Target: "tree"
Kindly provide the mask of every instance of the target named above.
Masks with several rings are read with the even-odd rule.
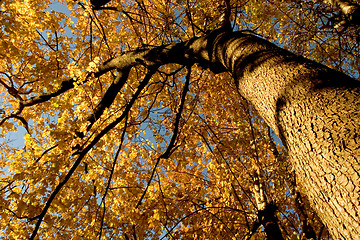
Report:
[[[334,12],[323,2],[269,1],[139,1],[109,1],[94,8],[94,2],[66,1],[67,10],[62,13],[47,1],[6,1],[1,3],[2,38],[1,45],[2,136],[6,138],[8,133],[17,131],[23,126],[26,131],[24,147],[12,146],[11,142],[3,142],[1,165],[4,169],[1,182],[1,235],[8,238],[149,239],[160,238],[187,239],[298,238],[329,239],[327,231],[336,239],[355,239],[359,234],[359,137],[357,131],[359,124],[359,82],[345,74],[358,77],[358,29],[354,24],[340,31],[330,24]],[[271,44],[268,39],[287,47],[298,55]],[[274,133],[281,139],[282,145],[276,139]]]

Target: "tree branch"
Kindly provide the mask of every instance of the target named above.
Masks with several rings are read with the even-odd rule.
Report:
[[[87,120],[91,123],[90,124],[87,128],[89,131],[93,124],[97,121],[107,107],[108,108],[112,104],[116,97],[118,93],[122,88],[126,82],[127,79],[129,74],[130,69],[128,68],[123,70],[119,70],[115,80],[110,86],[107,90],[105,94],[100,102],[96,107],[94,110],[93,114],[89,116]]]
[[[175,142],[179,131],[179,127],[181,116],[185,102],[186,96],[189,89],[191,71],[191,67],[189,67],[188,70],[186,77],[185,83],[182,94],[180,105],[177,113],[175,121],[174,126],[173,134],[169,144],[165,152],[157,158],[155,165],[153,168],[152,172],[145,189],[137,204],[135,208],[137,208],[141,205],[142,201],[145,196],[149,186],[154,176],[157,167],[160,161],[160,159],[168,159],[174,150],[175,146]]]
[[[102,231],[104,222],[105,214],[105,209],[106,211],[105,204],[105,199],[110,188],[112,178],[115,168],[116,163],[120,152],[123,144],[127,127],[127,121],[128,115],[126,115],[125,120],[125,124],[123,132],[122,132],[120,144],[117,151],[113,161],[112,167],[110,173],[110,175],[108,179],[106,189],[105,187],[105,192],[101,200],[100,206],[102,202],[103,204],[104,202],[104,207],[103,214],[101,222],[99,237],[99,240],[101,240]]]

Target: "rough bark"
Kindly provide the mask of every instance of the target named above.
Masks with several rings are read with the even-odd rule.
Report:
[[[360,205],[359,200],[360,166],[359,130],[360,120],[360,83],[345,75],[301,57],[297,56],[277,47],[270,43],[254,36],[240,33],[224,33],[217,36],[211,46],[213,47],[210,58],[212,62],[220,62],[230,71],[237,82],[240,93],[253,104],[259,113],[281,139],[287,148],[298,179],[316,211],[328,228],[334,239],[357,239],[360,235],[360,222],[359,217]]]

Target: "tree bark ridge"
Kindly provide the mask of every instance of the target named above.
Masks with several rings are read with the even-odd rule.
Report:
[[[306,59],[287,52],[266,41],[256,37],[240,33],[219,34],[214,43],[211,61],[220,61],[232,73],[238,84],[239,92],[254,105],[258,112],[281,139],[287,148],[298,179],[316,211],[329,229],[335,239],[356,239],[360,234],[359,205],[360,163],[359,133],[360,121],[360,84],[346,75]]]

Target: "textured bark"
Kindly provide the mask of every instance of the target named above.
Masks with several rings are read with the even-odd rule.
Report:
[[[360,206],[359,200],[360,168],[359,128],[360,122],[360,83],[345,75],[281,49],[270,43],[254,36],[241,33],[221,33],[210,44],[213,48],[209,51],[211,62],[220,62],[230,71],[237,82],[240,93],[253,104],[259,113],[280,138],[288,149],[289,158],[293,165],[299,182],[319,216],[328,228],[334,239],[357,239],[360,235],[360,222],[359,218]]]

